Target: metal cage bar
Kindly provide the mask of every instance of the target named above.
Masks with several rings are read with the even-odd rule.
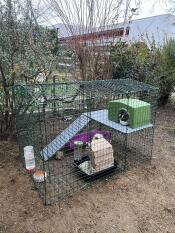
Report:
[[[16,85],[13,90],[15,99],[16,119],[16,125],[21,156],[23,157],[23,147],[27,145],[33,145],[35,152],[36,168],[45,171],[47,175],[42,183],[35,182],[36,187],[45,204],[51,204],[63,198],[87,187],[98,178],[115,174],[125,171],[141,164],[146,164],[151,162],[154,133],[154,124],[158,90],[153,86],[129,79],[121,80],[79,81],[59,83],[29,85]],[[128,113],[128,125],[124,125],[116,112],[116,106],[125,106],[124,110]],[[109,115],[109,102],[114,100],[114,106],[111,111],[115,111]],[[79,140],[80,148],[76,151],[75,145]],[[76,161],[76,153],[79,155],[80,159]]]

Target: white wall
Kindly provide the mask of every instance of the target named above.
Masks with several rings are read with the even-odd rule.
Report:
[[[130,25],[130,31],[129,35],[128,40],[132,42],[137,41],[145,41],[149,45],[155,40],[157,46],[162,46],[166,40],[166,39],[171,38],[175,38],[175,16],[167,14],[166,15],[156,16],[137,20],[133,20],[129,25]]]

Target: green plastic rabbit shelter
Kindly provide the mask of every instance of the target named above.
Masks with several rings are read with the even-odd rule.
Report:
[[[108,110],[108,114],[109,120],[116,122],[118,122],[120,121],[119,116],[121,112],[125,110],[128,114],[128,120],[127,118],[128,124],[131,128],[135,128],[140,127],[144,125],[150,124],[151,119],[151,115],[150,104],[146,102],[136,99],[129,99],[125,98],[127,99],[120,99],[112,101],[109,102]]]

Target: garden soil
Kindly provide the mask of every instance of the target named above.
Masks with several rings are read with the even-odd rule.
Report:
[[[14,142],[0,142],[0,233],[149,233],[175,233],[175,110],[167,108],[165,109],[160,109],[157,115],[157,125],[155,135],[153,158],[151,165],[134,169],[109,180],[103,180],[97,183],[92,187],[73,196],[59,202],[51,206],[44,206],[42,200],[40,199],[31,179],[26,173],[19,158],[18,145]]]

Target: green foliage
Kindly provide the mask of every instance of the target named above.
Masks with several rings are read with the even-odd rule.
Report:
[[[125,43],[119,42],[112,48],[111,53],[111,58],[113,69],[112,68],[113,73],[113,77],[114,79],[129,78],[134,78],[135,70],[134,59],[134,55],[132,52],[132,51],[129,46]]]
[[[132,78],[138,80],[147,82],[153,79],[155,72],[156,67],[155,64],[155,53],[151,50],[148,48],[146,44],[142,42],[138,42],[131,45],[125,44],[127,43],[122,43],[120,42],[113,47],[111,51],[111,59],[113,67],[113,77],[114,79],[119,78]]]
[[[41,71],[48,74],[57,58],[59,46],[57,35],[57,31],[53,29],[49,29],[44,27],[39,26],[36,21],[32,8],[29,7],[29,1],[27,0],[23,2],[23,6],[21,6],[20,2],[12,0],[7,0],[2,3],[1,1],[0,18],[0,62],[1,68],[7,80],[11,79],[13,81],[17,81],[13,79],[15,78],[24,81],[27,79],[30,81],[32,79]]]
[[[160,98],[159,100],[160,104],[164,104],[163,105],[167,103],[172,92],[173,92],[175,85],[175,40],[171,39],[163,46],[163,47],[160,51],[161,57],[160,62],[161,60],[161,74],[159,80],[160,94]]]
[[[151,49],[147,47],[146,43],[138,42],[131,45],[127,45],[126,43],[118,43],[112,48],[111,53],[111,59],[113,67],[113,78],[131,78],[151,84],[159,86],[160,94],[159,102],[162,106],[162,104],[166,104],[174,88],[175,84],[175,40],[170,40],[161,48],[157,48],[153,45]]]
[[[51,52],[55,55],[59,55],[58,54],[60,50],[60,46],[58,36],[58,31],[55,29],[47,29],[48,33],[48,38],[47,36],[48,41],[52,44]]]
[[[14,0],[4,0],[0,2],[0,125],[2,122],[3,126],[2,131],[10,130],[11,126],[12,118],[14,111],[12,96],[12,88],[15,82],[35,82],[38,74],[42,72],[47,77],[55,66],[55,64],[58,59],[59,45],[57,35],[57,31],[40,26],[38,24],[30,0],[23,0],[23,2]]]

